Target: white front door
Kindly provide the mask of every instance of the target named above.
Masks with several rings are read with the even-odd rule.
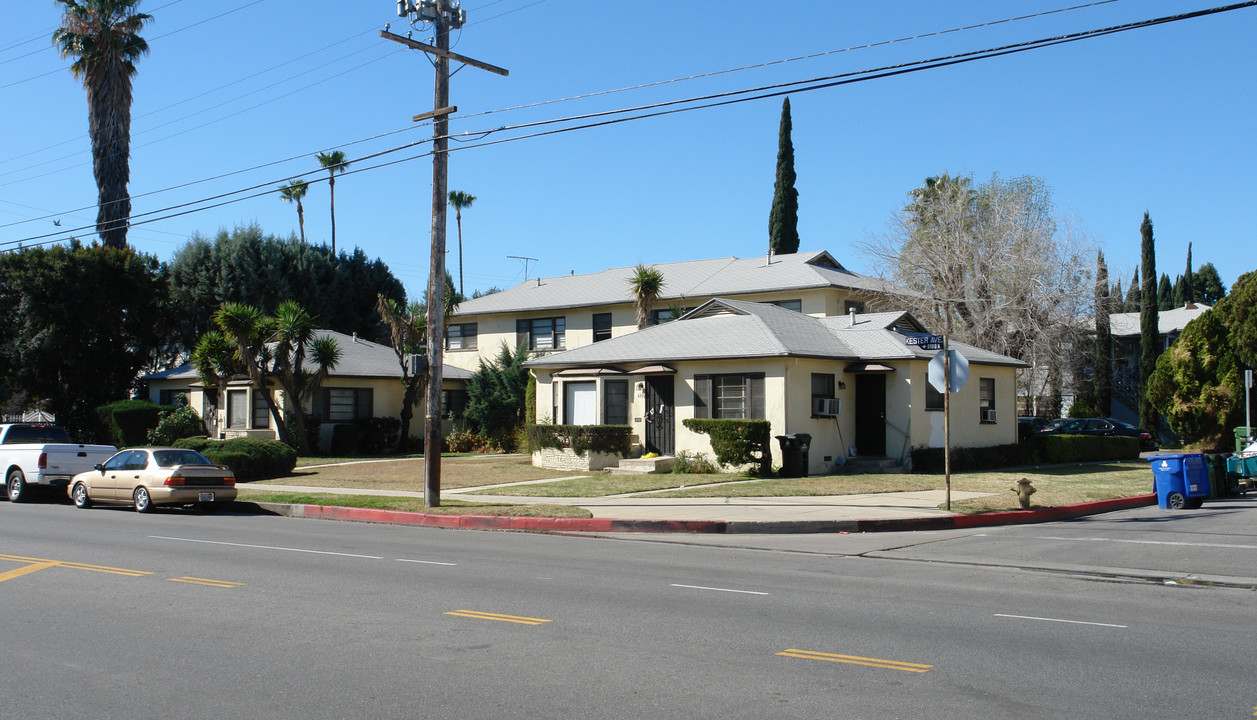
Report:
[[[597,391],[595,382],[569,382],[564,384],[564,424],[571,425],[592,425],[597,424]]]

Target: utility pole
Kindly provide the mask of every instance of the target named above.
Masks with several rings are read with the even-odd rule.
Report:
[[[425,419],[424,471],[425,507],[440,507],[441,411],[444,337],[446,212],[448,177],[448,116],[458,109],[449,105],[450,59],[506,76],[509,71],[449,52],[449,30],[461,28],[466,20],[466,12],[460,9],[457,0],[397,0],[398,17],[409,18],[412,24],[430,23],[434,30],[436,45],[432,46],[390,33],[386,28],[379,36],[435,56],[435,84],[433,112],[413,116],[413,121],[433,118],[433,161],[430,269],[427,296],[427,341],[429,377]]]

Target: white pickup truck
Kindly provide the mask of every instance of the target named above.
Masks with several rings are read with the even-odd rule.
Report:
[[[0,466],[4,472],[6,496],[12,502],[20,502],[30,499],[32,486],[65,487],[75,474],[92,470],[96,464],[104,462],[117,451],[113,445],[88,445],[71,443],[67,431],[62,427],[39,424],[0,424]]]

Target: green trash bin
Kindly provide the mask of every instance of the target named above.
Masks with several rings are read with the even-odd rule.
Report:
[[[1248,444],[1246,438],[1251,435],[1256,428],[1241,426],[1234,428],[1235,448],[1235,452],[1240,452],[1244,451]]]

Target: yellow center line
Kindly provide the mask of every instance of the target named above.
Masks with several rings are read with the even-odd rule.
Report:
[[[836,662],[920,673],[928,672],[934,666],[925,664],[912,663],[890,660],[795,649],[789,649],[775,654],[780,656]]]
[[[60,567],[136,577],[153,574],[148,571],[135,570],[105,566],[18,556],[4,554],[0,554],[0,560],[24,563],[39,566],[26,572],[11,571],[0,576],[0,578],[6,579],[49,567]]]
[[[171,581],[202,585],[214,587],[227,588],[241,587],[245,584],[243,583],[186,576],[178,578],[167,578]]]
[[[54,567],[58,564],[54,562],[44,562],[42,563],[34,563],[5,572],[0,574],[0,582],[1,582],[28,574],[52,567]]]
[[[531,625],[538,625],[552,621],[547,619],[534,618],[468,610],[460,610],[443,613],[447,615],[480,619],[493,620]]]

